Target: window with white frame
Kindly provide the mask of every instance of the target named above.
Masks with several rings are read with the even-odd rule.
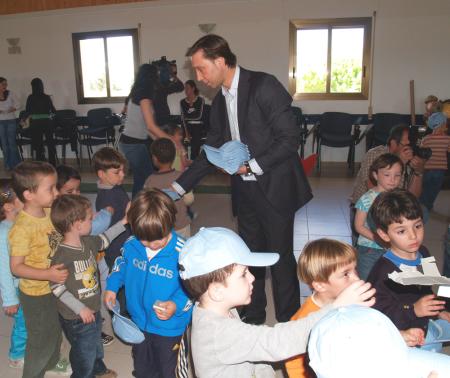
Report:
[[[138,34],[137,29],[120,30],[77,33],[72,34],[78,102],[82,104],[95,103],[112,103],[123,102],[125,98],[129,94],[139,62],[138,49]]]
[[[289,88],[295,99],[368,99],[369,88],[371,43],[371,18],[348,18],[344,19],[296,20],[290,21],[290,55]]]

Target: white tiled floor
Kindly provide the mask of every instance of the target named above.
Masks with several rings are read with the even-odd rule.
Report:
[[[294,241],[294,254],[298,257],[302,248],[308,241],[323,237],[328,237],[350,242],[350,230],[347,198],[351,190],[352,178],[310,178],[314,194],[314,199],[297,213],[295,222]],[[236,229],[236,224],[231,215],[229,195],[197,194],[194,208],[199,214],[193,225],[193,232],[197,231],[200,226],[222,226]],[[449,221],[450,207],[450,190],[439,195],[436,205],[437,212],[433,212],[430,220],[426,226],[425,244],[436,257],[441,267],[443,254],[442,243]],[[116,339],[114,344],[105,348],[105,360],[108,366],[117,371],[120,377],[131,378],[132,364],[130,348]],[[7,367],[7,355],[11,323],[11,319],[0,314],[0,378],[5,377],[13,378],[22,376],[20,372]],[[268,324],[274,324],[273,304],[271,300],[270,285],[266,285],[268,293]],[[301,296],[309,295],[308,288],[301,286]],[[66,343],[63,347],[63,353],[67,354],[68,349]],[[277,370],[278,376],[282,376],[281,371]],[[212,202],[214,205],[212,212],[211,208]]]

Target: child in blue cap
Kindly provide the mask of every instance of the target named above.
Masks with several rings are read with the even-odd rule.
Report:
[[[187,240],[181,252],[179,261],[180,273],[184,286],[197,301],[193,311],[191,342],[192,353],[196,374],[199,378],[208,377],[224,378],[235,377],[275,377],[275,372],[267,362],[279,361],[305,352],[308,335],[313,325],[333,307],[356,303],[366,306],[374,305],[374,290],[367,284],[362,281],[356,281],[341,293],[333,304],[329,305],[305,318],[276,325],[272,327],[245,324],[240,319],[235,307],[250,304],[254,278],[247,266],[269,266],[275,264],[279,258],[278,253],[252,253],[242,239],[233,231],[223,228],[202,228],[196,235]]]

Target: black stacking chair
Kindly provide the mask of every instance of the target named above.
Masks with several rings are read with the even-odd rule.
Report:
[[[27,117],[27,113],[25,111],[21,111],[17,120],[16,142],[21,160],[23,161],[24,160],[23,153],[23,147],[29,145],[30,147],[30,155],[33,159],[34,153],[34,152],[32,148],[31,147],[31,135],[29,131],[29,128],[26,129],[22,128],[21,123],[20,125],[20,120],[24,119]]]
[[[410,116],[394,113],[376,113],[373,117],[372,128],[367,132],[366,139],[366,149],[368,150],[379,145],[386,145],[390,130],[395,126],[399,124],[410,124]]]
[[[317,143],[317,147],[316,152],[318,156],[318,171],[320,174],[321,166],[321,149],[322,145],[331,147],[340,148],[349,147],[347,162],[353,174],[354,170],[355,150],[356,146],[359,141],[359,126],[354,128],[353,125],[354,116],[348,113],[334,112],[324,112],[321,116],[315,130],[315,135]]]
[[[77,123],[76,112],[71,109],[65,109],[63,110],[57,110],[55,114],[55,119],[54,140],[55,146],[61,146],[62,152],[63,164],[66,164],[66,146],[70,144],[71,150],[76,154],[77,163],[80,164],[78,153],[77,132]]]
[[[90,165],[93,152],[93,146],[103,145],[110,146],[108,145],[114,146],[115,142],[115,132],[114,125],[116,121],[112,114],[111,108],[96,108],[88,111],[86,119],[86,124],[78,126],[77,133],[80,152],[80,159],[82,159],[82,147],[86,145]]]

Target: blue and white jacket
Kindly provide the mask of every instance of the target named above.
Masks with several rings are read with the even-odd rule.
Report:
[[[112,271],[107,280],[107,285],[106,289],[117,293],[121,287],[125,286],[127,309],[132,319],[140,329],[147,332],[169,337],[182,335],[191,319],[192,309],[192,303],[182,286],[178,271],[178,256],[185,241],[172,230],[172,237],[168,244],[149,261],[147,255],[145,246],[133,236],[129,238],[123,246],[122,255],[117,257]],[[153,306],[156,300],[165,301],[173,301],[176,305],[176,311],[170,319],[166,320],[157,319]]]

